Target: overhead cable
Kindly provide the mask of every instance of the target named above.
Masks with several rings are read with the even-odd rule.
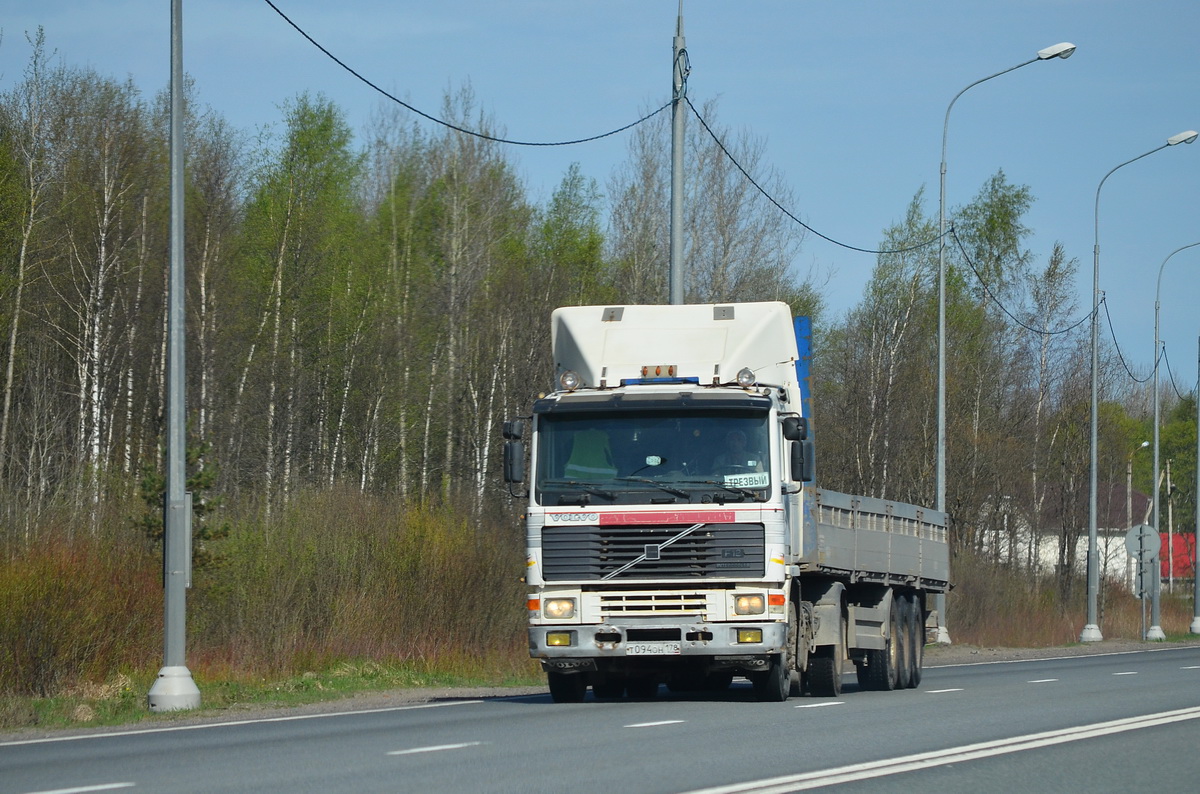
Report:
[[[1167,368],[1168,378],[1171,385],[1177,396],[1181,401],[1184,397],[1177,385],[1167,357],[1166,343],[1162,341],[1162,350],[1161,357]],[[1196,396],[1200,399],[1200,393]]]
[[[756,190],[787,217],[814,235],[835,245],[846,249],[869,254],[900,254],[922,249],[938,241],[943,235],[938,235],[926,241],[910,246],[887,250],[877,250],[858,247],[842,242],[823,234],[807,224],[782,205],[756,181],[731,153],[719,137],[710,127],[688,97],[684,96],[685,100],[693,113],[724,155],[742,174]]]
[[[969,256],[961,240],[958,236],[955,228],[952,223],[949,232],[958,247],[963,259],[974,274],[982,287],[986,295],[995,305],[1017,325],[1035,334],[1050,336],[1068,333],[1077,328],[1093,316],[1093,312],[1089,312],[1080,319],[1069,325],[1062,328],[1050,331],[1032,327],[1017,318],[999,299],[993,292]]]
[[[424,112],[386,91],[345,63],[318,42],[278,8],[272,0],[264,0],[280,17],[329,58],[366,85],[393,102],[422,117],[452,130],[478,138],[498,143],[521,146],[540,147],[548,147],[574,145],[599,140],[625,131],[650,119],[670,106],[672,102],[667,102],[656,110],[635,121],[613,130],[597,135],[571,140],[545,142],[513,140],[494,136],[464,128]]]
[[[1107,307],[1106,299],[1101,301],[1109,330],[1119,360],[1126,372],[1129,378],[1135,383],[1141,384],[1149,381],[1153,376],[1153,368],[1150,376],[1149,375],[1144,378],[1139,378],[1135,376],[1126,361],[1122,353],[1113,328],[1112,320]]]

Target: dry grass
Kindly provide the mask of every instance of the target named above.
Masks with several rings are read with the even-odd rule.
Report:
[[[947,600],[947,619],[955,642],[981,646],[1020,648],[1061,646],[1076,643],[1087,618],[1086,583],[1082,577],[1075,578],[1065,590],[1056,577],[1031,575],[1027,571],[999,566],[966,553],[954,558],[951,575],[956,586]],[[1105,581],[1098,602],[1100,628],[1105,639],[1141,639],[1141,603],[1118,582]],[[1161,626],[1168,636],[1186,636],[1192,619],[1192,606],[1189,586],[1178,588],[1189,593],[1162,594],[1160,600]]]

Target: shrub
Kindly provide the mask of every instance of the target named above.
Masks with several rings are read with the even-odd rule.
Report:
[[[60,540],[29,548],[0,562],[0,661],[0,693],[48,696],[85,680],[103,680],[121,667],[145,665],[161,647],[162,625],[161,564],[139,551],[105,547],[90,539],[69,542]]]

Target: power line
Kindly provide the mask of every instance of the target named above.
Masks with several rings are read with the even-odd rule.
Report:
[[[348,65],[332,53],[301,28],[270,0],[264,0],[281,18],[324,54],[356,78],[389,100],[426,119],[452,130],[485,140],[511,145],[537,147],[548,147],[573,145],[595,141],[623,132],[652,118],[670,106],[672,102],[667,102],[656,110],[635,121],[616,129],[597,135],[571,140],[547,142],[525,141],[502,138],[464,128],[424,112],[386,91]]]
[[[1171,369],[1167,354],[1166,343],[1162,342],[1162,352],[1161,357],[1166,366],[1168,374],[1168,378],[1171,385],[1177,396],[1180,400],[1184,400],[1184,396],[1180,391],[1175,382],[1174,375]],[[1200,394],[1196,396],[1200,399]]]
[[[924,248],[938,241],[941,235],[936,236],[927,241],[910,246],[891,250],[877,250],[858,247],[842,242],[823,234],[807,224],[782,205],[756,181],[731,153],[719,137],[710,127],[691,101],[689,97],[685,97],[685,101],[704,129],[710,136],[727,159],[734,165],[756,190],[787,217],[814,235],[835,245],[846,249],[869,254],[897,254],[910,252]]]
[[[984,290],[986,296],[1006,315],[1017,325],[1035,334],[1051,336],[1067,333],[1077,328],[1092,317],[1093,313],[1089,312],[1076,322],[1062,328],[1051,331],[1031,327],[1015,316],[1000,300],[993,292],[969,256],[953,225],[951,225],[949,232],[958,247],[963,258]]]
[[[1139,379],[1133,374],[1122,353],[1118,342],[1115,335],[1115,331],[1112,323],[1111,316],[1108,311],[1106,298],[1101,301],[1109,330],[1118,357],[1129,378],[1135,383],[1142,384],[1150,380],[1153,376],[1153,372],[1145,378]]]

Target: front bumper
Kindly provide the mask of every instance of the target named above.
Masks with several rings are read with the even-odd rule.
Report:
[[[786,641],[787,624],[779,622],[742,622],[720,623],[699,622],[680,625],[655,621],[636,625],[593,624],[575,625],[540,625],[528,627],[530,656],[542,660],[545,665],[557,668],[588,669],[577,664],[569,664],[570,660],[666,659],[684,657],[737,657],[729,661],[768,657],[783,652]],[[738,642],[739,630],[761,630],[761,642]],[[571,645],[550,645],[546,634],[570,635]]]

